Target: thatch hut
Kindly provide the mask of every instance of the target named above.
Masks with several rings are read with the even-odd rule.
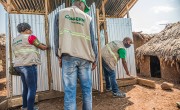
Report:
[[[139,32],[133,32],[133,35],[134,47],[135,50],[139,47],[146,43],[147,42],[155,36],[154,34],[146,34],[141,32],[143,31]]]
[[[143,31],[139,32],[133,32],[133,36],[134,50],[135,50],[139,47],[143,45],[147,42],[154,37],[154,34],[145,34],[141,32]],[[139,59],[135,59],[136,65],[137,74],[138,73],[140,73],[140,67],[137,60]]]
[[[138,60],[138,64],[140,64],[140,73],[144,76],[153,77],[157,77],[162,78],[166,80],[176,82],[180,82],[180,22],[176,22],[178,23],[169,24],[165,27],[166,28],[159,33],[155,34],[154,33],[154,38],[153,38],[148,42],[140,47],[136,49],[136,57]]]

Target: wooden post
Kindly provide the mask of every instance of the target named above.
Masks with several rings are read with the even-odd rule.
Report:
[[[45,0],[45,12],[46,10],[45,14],[44,18],[45,16],[45,31],[46,41],[46,45],[49,46],[50,45],[49,40],[49,29],[48,14],[48,4],[49,0]],[[48,74],[48,78],[49,90],[52,90],[52,83],[53,83],[52,79],[51,64],[51,60],[50,53],[51,53],[50,49],[48,50],[47,51],[47,64]]]
[[[17,7],[14,1],[14,0],[11,1],[11,7],[12,5],[19,15],[20,11],[18,7]],[[12,10],[11,11],[12,13]]]
[[[127,4],[126,8],[127,12],[127,18],[130,18],[129,12],[129,8]]]
[[[12,10],[11,4],[11,0],[7,0],[7,11],[9,14]]]
[[[128,6],[128,10],[130,10],[135,4],[138,0],[131,0],[125,5]],[[118,19],[120,16],[120,18],[124,17],[127,13],[127,7],[124,7],[120,13],[118,15]]]
[[[65,7],[69,7],[70,5],[71,0],[70,2],[70,0],[66,0],[65,5]]]
[[[105,13],[106,15],[105,10],[105,1],[103,0],[102,3],[102,10],[104,23],[104,30],[105,40],[105,44],[108,44],[108,40],[107,27],[106,18]]]
[[[102,63],[101,50],[101,42],[100,33],[100,29],[99,16],[99,9],[96,9],[96,13],[97,23],[97,30],[98,34],[97,32],[98,38],[98,46],[99,60],[99,68],[100,74],[99,72],[100,76],[100,92],[103,92],[103,80],[102,67]]]
[[[9,13],[8,14],[8,27],[9,31],[8,29],[9,37],[9,49],[10,63],[10,67],[14,66],[12,64],[12,42],[11,29],[11,22],[10,18],[11,20]],[[12,80],[12,76],[9,72],[8,78],[9,76],[8,80],[8,84],[10,93],[9,96],[12,97],[13,93]]]

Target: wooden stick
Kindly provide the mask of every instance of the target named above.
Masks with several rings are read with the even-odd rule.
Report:
[[[19,12],[20,11],[18,7],[16,5],[14,1],[15,0],[12,0],[11,3],[13,7],[14,7],[17,12]]]
[[[30,11],[29,12],[23,11],[18,11],[20,12],[14,11],[9,12],[12,14],[30,14],[41,15],[45,15],[44,11],[43,14],[42,12],[38,12]]]
[[[9,14],[12,10],[11,4],[11,0],[7,0],[7,11]]]
[[[138,78],[137,81],[138,84],[141,85],[148,86],[146,87],[156,88],[156,86],[155,81],[148,80],[146,79]]]
[[[129,8],[127,4],[126,8],[127,12],[127,18],[130,18],[129,12]]]
[[[45,7],[46,13],[44,17],[45,17],[45,30],[46,40],[46,44],[48,47],[50,43],[49,42],[49,29],[48,14],[48,0],[45,0]],[[48,78],[49,90],[52,90],[51,83],[52,85],[52,75],[51,66],[51,62],[50,51],[51,53],[50,49],[48,50],[47,51],[47,64],[48,74]]]
[[[8,22],[9,34],[9,49],[10,63],[10,67],[13,66],[12,63],[12,44],[11,46],[12,42],[11,29],[11,20],[9,19],[11,19],[9,14],[8,13],[8,18],[9,24]],[[12,74],[11,76],[9,72],[8,78],[9,76],[8,85],[6,86],[9,86],[10,94],[8,96],[10,95],[11,98],[13,94],[12,79]]]
[[[45,91],[41,92],[38,92],[35,97],[35,102],[39,102],[41,101],[48,100],[56,98],[63,98],[64,94],[63,92],[55,91]],[[22,106],[22,96],[16,96],[9,99],[5,99],[3,102],[0,103],[0,110],[7,110],[9,108],[15,107]]]
[[[106,22],[103,20],[99,20],[99,22]]]
[[[104,1],[104,5],[107,5],[105,4],[109,1],[107,0],[102,0]],[[102,8],[103,6],[100,7],[100,12],[102,12]]]
[[[106,16],[105,9],[105,1],[103,0],[102,3],[102,10],[104,23],[104,28],[105,40],[105,44],[108,44],[108,40],[107,27],[106,18],[105,14]]]
[[[70,6],[70,0],[66,0],[65,5],[66,8]]]
[[[126,6],[128,6],[129,11],[134,5],[135,5],[138,0],[130,0],[128,4]],[[124,7],[120,13],[119,13],[118,17],[122,18],[123,17],[126,15],[127,11],[126,7]]]
[[[98,46],[99,60],[99,64],[100,78],[100,92],[103,92],[103,80],[102,67],[102,63],[101,50],[101,43],[100,34],[100,30],[99,17],[99,9],[96,9],[96,12],[97,16],[96,14],[97,20],[96,19],[97,23],[97,30],[98,34],[97,32],[98,38]]]

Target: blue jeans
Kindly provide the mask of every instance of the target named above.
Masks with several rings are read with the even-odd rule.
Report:
[[[91,68],[91,64],[89,61],[79,58],[74,57],[67,55],[63,55],[62,58],[62,74],[64,89],[64,94],[65,92],[64,99],[64,110],[77,110],[76,101],[76,94],[77,78],[79,78],[82,92],[83,98],[83,103],[82,110],[92,110],[92,83]]]
[[[119,90],[116,79],[116,74],[114,70],[110,69],[110,68],[106,63],[104,60],[105,59],[102,59],[102,63],[104,74],[105,79],[106,83],[106,89],[111,89],[112,87],[112,92],[115,93],[119,92]]]
[[[21,74],[21,78],[23,86],[23,91],[22,95],[23,101],[23,108],[27,108],[29,110],[33,110],[35,99],[36,92],[37,88],[37,66],[35,65],[31,66],[25,66],[15,67],[16,71],[20,73]]]

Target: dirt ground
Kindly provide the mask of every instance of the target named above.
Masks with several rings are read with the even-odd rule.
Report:
[[[5,99],[7,94],[5,93],[7,93],[6,88],[6,78],[0,78],[0,102],[4,100]]]
[[[101,93],[101,94],[96,91],[93,91],[93,110],[180,110],[176,106],[176,102],[179,101],[180,101],[180,85],[175,85],[175,86],[172,91],[165,91],[160,88],[160,84],[164,81],[163,80],[154,78],[149,78],[152,80],[156,81],[156,89],[152,89],[147,87],[137,85],[122,87],[119,89],[128,94],[126,98],[113,98],[111,93],[109,92]],[[36,104],[40,109],[41,110],[63,110],[63,96],[62,98],[58,98],[44,101],[40,102],[37,104]],[[82,98],[80,92],[78,92],[77,97],[77,106],[78,110],[83,110],[81,109],[82,105]],[[20,110],[14,108],[10,110]]]
[[[6,87],[6,83],[5,72],[1,71],[2,69],[3,71],[1,64],[0,66],[0,102],[4,100],[6,98],[7,94]]]

